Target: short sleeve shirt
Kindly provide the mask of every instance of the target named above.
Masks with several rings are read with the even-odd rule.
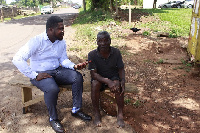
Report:
[[[88,57],[88,61],[92,61],[89,63],[89,67],[88,69],[90,70],[97,69],[97,73],[101,75],[102,77],[109,78],[109,79],[116,76],[117,77],[119,77],[118,71],[119,69],[124,67],[124,63],[123,63],[121,54],[119,50],[117,48],[111,47],[111,51],[109,57],[107,59],[102,57],[99,52],[98,49],[92,50],[94,51],[89,52]]]

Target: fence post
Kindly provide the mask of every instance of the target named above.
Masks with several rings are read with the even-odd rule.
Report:
[[[129,26],[131,26],[131,10],[130,1],[129,4]]]
[[[14,11],[12,6],[12,10],[11,19],[15,18],[14,17]]]
[[[117,16],[119,12],[118,9],[118,5],[117,0],[116,1],[116,14]]]
[[[2,16],[1,14],[1,21],[4,22],[4,17],[3,6],[1,9]]]

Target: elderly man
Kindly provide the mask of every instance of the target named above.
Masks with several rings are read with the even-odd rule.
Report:
[[[118,49],[110,46],[111,42],[111,39],[109,34],[107,31],[103,31],[98,33],[97,38],[97,45],[98,45],[97,49],[96,49],[92,51],[88,54],[89,65],[89,69],[91,74],[92,81],[91,90],[91,96],[93,107],[94,117],[94,124],[98,126],[101,126],[101,117],[99,107],[100,91],[104,90],[107,85],[110,89],[110,91],[114,93],[118,107],[117,122],[118,126],[122,127],[126,126],[125,125],[123,118],[124,97],[125,83],[125,75],[124,66],[120,52]]]

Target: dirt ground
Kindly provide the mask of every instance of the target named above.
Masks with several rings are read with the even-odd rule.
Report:
[[[132,83],[136,86],[137,90],[132,93],[126,93],[124,98],[125,100],[124,117],[126,124],[125,129],[118,129],[115,125],[116,120],[114,116],[116,115],[115,108],[115,104],[111,103],[107,99],[103,99],[102,106],[108,115],[102,112],[103,116],[103,126],[100,128],[95,128],[91,122],[86,123],[72,118],[70,114],[72,99],[70,93],[66,92],[60,95],[58,102],[59,116],[67,132],[98,132],[100,133],[107,132],[111,133],[116,132],[125,132],[130,133],[134,132],[143,133],[200,133],[200,97],[199,86],[200,74],[199,67],[195,67],[188,62],[189,58],[186,47],[188,42],[188,38],[178,37],[179,38],[158,37],[155,35],[147,36],[143,36],[142,33],[144,29],[136,33],[134,33],[128,29],[120,30],[128,35],[118,40],[113,40],[111,44],[126,44],[117,46],[121,51],[125,65],[126,77],[126,82]],[[0,132],[5,133],[9,132],[38,133],[49,133],[53,130],[49,127],[47,111],[43,102],[34,105],[29,109],[29,113],[23,115],[21,112],[20,90],[15,91],[10,91],[9,95],[5,96],[7,100],[1,108],[0,125]],[[83,93],[83,107],[86,113],[92,115],[90,93]],[[72,46],[76,40],[74,37],[75,31],[72,27],[67,26],[65,36],[67,36],[68,47]],[[88,80],[88,70],[83,70],[85,80]],[[69,56],[73,59],[74,52],[69,52]],[[42,93],[35,90],[34,95]],[[18,73],[14,68],[13,73]],[[15,87],[11,87],[9,88],[15,89]],[[11,103],[8,101],[15,101]]]
[[[28,112],[25,114],[22,113],[22,101],[21,90],[19,86],[14,86],[10,84],[14,82],[12,81],[21,80],[22,75],[11,62],[14,55],[22,45],[24,45],[29,39],[45,30],[45,26],[46,20],[52,14],[45,14],[47,15],[42,15],[15,20],[9,21],[11,22],[0,23],[0,76],[0,95],[1,99],[0,106],[0,133],[54,133],[49,123],[49,117],[45,105],[44,101],[42,101],[33,105],[28,108]],[[105,132],[110,133],[114,132],[119,133],[123,132],[128,133],[134,132],[134,130],[127,122],[125,128],[118,128],[116,122],[116,118],[108,115],[102,111],[102,119],[103,123],[101,129],[94,126],[92,121],[90,122],[85,122],[71,116],[72,100],[72,96],[71,91],[66,91],[59,95],[57,108],[59,117],[67,133],[91,133],[96,132],[101,133]],[[54,12],[52,15],[58,15],[64,19],[65,29],[65,39],[69,47],[73,44],[74,40],[75,30],[70,26],[73,22],[77,15],[78,11],[77,9],[69,8],[62,8],[59,10]],[[83,92],[83,111],[92,116],[92,108],[90,92]],[[44,94],[41,91],[37,89],[33,89],[33,99]],[[70,57],[76,64],[78,60],[76,57],[77,53],[69,52]],[[88,76],[84,76],[84,80],[85,78]]]
[[[131,125],[135,130],[136,132],[143,133],[149,133],[169,132],[196,133],[200,132],[200,108],[199,81],[200,77],[199,72],[199,68],[189,67],[191,66],[183,61],[184,59],[187,63],[188,58],[186,48],[182,48],[180,44],[183,42],[187,43],[187,39],[183,38],[174,38],[176,39],[168,38],[159,38],[155,41],[150,38],[141,36],[138,31],[138,34],[134,34],[132,33],[126,38],[129,43],[126,47],[122,47],[121,50],[126,50],[129,52],[125,55],[123,57],[126,67],[125,69],[126,73],[126,81],[134,84],[137,86],[138,92],[133,93],[129,94],[125,94],[125,121]],[[111,113],[111,110],[107,110],[108,113]]]
[[[191,62],[187,51],[188,37],[168,38],[170,37],[157,37],[157,34],[151,32],[151,36],[143,36],[142,33],[148,29],[141,28],[141,30],[135,33],[128,29],[124,29],[115,25],[109,25],[101,29],[111,28],[112,29],[111,37],[116,35],[119,32],[126,35],[112,40],[112,45],[118,47],[121,51],[125,65],[126,77],[126,82],[134,84],[137,89],[132,93],[126,93],[124,98],[125,100],[125,105],[124,114],[126,123],[132,126],[135,131],[139,133],[158,133],[162,132],[169,133],[200,133],[200,93],[199,91],[200,67]],[[132,13],[132,20],[133,24],[137,24],[152,21],[160,21],[155,18],[149,17],[142,17],[149,14],[136,14]],[[106,99],[102,99],[102,106],[107,114],[116,117],[115,104]],[[120,19],[123,23],[128,24],[128,15],[120,12]],[[86,71],[85,73],[85,79],[89,79]],[[74,44],[72,40],[72,45]]]
[[[134,93],[125,93],[125,108],[124,112],[125,116],[125,121],[129,124],[139,133],[158,133],[162,132],[169,133],[200,133],[200,93],[199,89],[200,81],[200,67],[190,62],[190,58],[187,51],[188,38],[182,37],[175,38],[161,37],[152,34],[147,37],[142,35],[143,29],[140,30],[136,34],[129,30],[122,30],[129,35],[123,39],[125,46],[120,46],[119,48],[122,52],[125,65],[126,77],[126,82],[132,83],[137,87],[137,91]],[[146,14],[132,14],[133,22],[142,23],[150,21],[156,21],[151,18],[145,17],[145,19],[141,19],[141,16]],[[113,111],[114,105],[113,108],[107,108],[107,113],[114,115]],[[124,17],[123,14],[120,18],[126,20],[128,16]],[[106,108],[111,105],[104,102]],[[136,20],[139,15],[140,21]]]

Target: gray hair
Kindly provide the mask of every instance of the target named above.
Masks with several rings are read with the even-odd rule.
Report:
[[[100,31],[97,35],[97,40],[100,38],[102,38],[102,36],[106,38],[111,39],[110,36],[110,34],[106,31]]]

